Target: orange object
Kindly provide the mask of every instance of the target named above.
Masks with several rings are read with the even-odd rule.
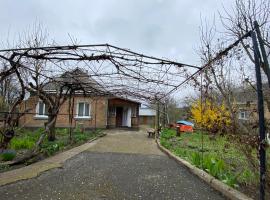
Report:
[[[180,132],[193,132],[193,127],[189,125],[178,124],[178,125]]]

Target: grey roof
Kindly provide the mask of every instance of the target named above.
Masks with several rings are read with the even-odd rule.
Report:
[[[236,89],[236,91],[234,91],[234,94],[236,102],[241,103],[252,102],[256,102],[257,100],[257,93],[256,88],[249,86],[250,87],[240,88]],[[268,84],[264,83],[263,85],[263,89],[264,95],[270,95],[270,90]]]
[[[44,85],[43,89],[48,92],[53,93],[57,91],[60,87],[68,88],[72,88],[74,90],[78,93],[90,94],[101,95],[108,95],[109,93],[104,89],[102,85],[101,85],[91,77],[88,74],[88,73],[79,68],[76,68],[76,69],[72,71],[68,71],[64,73],[59,77],[54,78],[46,84]]]
[[[156,110],[149,108],[140,108],[139,111],[139,116],[155,116],[156,114]]]

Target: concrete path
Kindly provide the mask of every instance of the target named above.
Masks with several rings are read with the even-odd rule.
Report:
[[[174,199],[215,199],[213,200],[225,199],[219,194],[195,176],[159,151],[153,139],[148,139],[145,132],[125,131],[109,131],[107,136],[96,141],[85,151],[75,156],[68,160],[63,164],[62,168],[52,169],[43,173],[39,176],[31,179],[21,181],[0,187],[0,199],[6,200],[27,199],[66,199],[64,200],[75,199],[81,200],[92,199],[96,200],[101,199],[165,199],[171,200]]]

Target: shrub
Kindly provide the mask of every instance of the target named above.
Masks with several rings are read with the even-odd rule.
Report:
[[[42,145],[42,152],[46,154],[45,155],[51,156],[52,155],[56,152],[59,151],[60,148],[59,144],[53,142],[49,142],[46,144]]]
[[[193,103],[191,107],[191,111],[192,117],[197,124],[198,125],[205,128],[209,131],[214,133],[218,131],[223,130],[226,128],[230,127],[231,124],[230,115],[226,108],[224,103],[223,102],[220,106],[214,102],[208,100],[207,99],[205,103],[201,103],[201,102],[202,101],[198,100]]]
[[[12,150],[5,150],[5,151],[1,153],[1,157],[3,161],[10,161],[14,159],[16,155],[16,151]]]
[[[68,141],[63,139],[61,140],[56,140],[52,142],[50,141],[44,141],[44,142],[41,146],[41,150],[45,155],[50,156],[57,152],[57,151],[61,150],[66,146],[67,146]]]
[[[88,136],[85,132],[84,134],[80,133],[81,134],[75,134],[74,137],[75,142],[77,142],[84,141],[88,139]]]

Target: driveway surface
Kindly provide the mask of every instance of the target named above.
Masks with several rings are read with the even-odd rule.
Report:
[[[42,199],[61,199],[68,200],[73,199],[82,200],[95,199],[93,200],[115,199],[119,200],[126,199],[142,199],[149,200],[166,199],[170,200],[177,199],[185,199],[189,200],[196,199],[200,200],[209,199],[217,200],[225,198],[191,173],[186,169],[175,162],[159,151],[153,139],[147,138],[146,132],[140,131],[119,131],[116,130],[107,132],[107,136],[95,141],[93,146],[81,153],[66,161],[62,168],[53,169],[43,173],[39,177],[21,181],[0,187],[0,200],[16,200],[31,199],[35,200]]]

